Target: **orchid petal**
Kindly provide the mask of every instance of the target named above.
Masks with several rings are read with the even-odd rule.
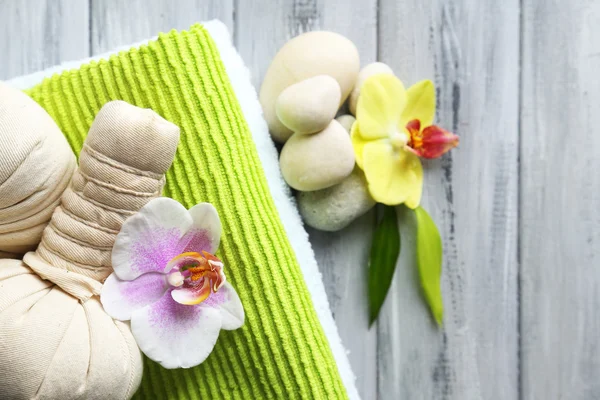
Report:
[[[220,219],[217,211],[213,205],[209,203],[200,203],[190,209],[189,213],[193,221],[192,228],[181,238],[180,245],[180,252],[196,252],[201,253],[204,251],[214,254],[219,246],[222,227]]]
[[[244,309],[238,294],[229,282],[225,282],[218,291],[212,294],[207,300],[202,303],[202,308],[207,306],[219,309],[222,319],[222,329],[229,330],[234,330],[243,326],[245,317]]]
[[[168,287],[165,274],[151,272],[140,276],[136,279],[131,281],[120,280],[114,273],[107,278],[103,286],[101,294],[101,302],[107,314],[116,319],[123,321],[130,320],[132,313],[136,310],[142,308],[160,299],[165,293]]]
[[[173,199],[161,197],[151,200],[137,213],[126,220],[116,238],[112,254],[112,265],[117,276],[123,280],[132,280],[145,273],[152,272],[162,272],[170,259],[180,253],[178,247],[180,239],[190,228],[193,222],[189,212],[179,203]]]
[[[358,124],[354,123],[351,130],[351,139],[354,151],[357,164],[362,170],[363,166],[363,153],[364,145],[370,141],[364,139],[361,135]]]
[[[410,191],[408,196],[404,203],[407,207],[411,209],[415,209],[419,207],[422,195],[423,183],[423,170],[421,162],[417,159],[412,172],[413,172],[415,179],[418,183],[413,184]]]
[[[456,135],[437,126],[433,125],[425,128],[413,141],[413,146],[416,154],[421,157],[431,159],[439,157],[458,145],[459,141],[459,137]]]
[[[422,166],[417,156],[410,151],[402,149],[398,151],[384,141],[374,141],[365,145],[363,153],[364,159],[364,170],[371,196],[378,202],[388,205],[396,205],[407,202],[407,206],[414,208],[420,201],[422,190]]]
[[[195,287],[182,287],[174,289],[171,293],[172,298],[178,303],[184,305],[190,306],[199,304],[206,300],[211,294],[211,287],[209,279],[204,279],[203,284],[199,285]]]
[[[423,80],[411,86],[406,93],[407,98],[406,105],[402,111],[399,123],[401,127],[405,127],[407,123],[415,119],[420,121],[421,127],[425,127],[431,125],[435,116],[436,99],[434,83],[429,80]]]
[[[202,363],[212,351],[218,338],[221,327],[221,315],[219,310],[210,307],[190,306],[179,304],[169,294],[165,294],[160,300],[132,313],[131,324],[132,332],[140,349],[151,359],[159,363],[166,368],[190,368]]]
[[[362,84],[357,106],[357,122],[353,125],[358,125],[362,137],[366,140],[373,140],[387,137],[398,130],[398,117],[406,105],[406,92],[401,81],[393,75],[389,74],[377,74],[369,78]]]

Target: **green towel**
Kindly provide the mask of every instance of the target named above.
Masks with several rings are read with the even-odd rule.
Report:
[[[192,369],[167,370],[146,359],[142,384],[134,399],[344,399],[348,396],[329,342],[319,319],[299,263],[285,231],[270,191],[256,147],[214,41],[203,25],[194,25],[187,31],[162,34],[157,39],[139,47],[52,77],[28,90],[28,94],[46,109],[63,131],[74,151],[79,153],[86,134],[96,114],[106,102],[119,99],[140,107],[150,108],[181,128],[181,139],[173,166],[168,172],[164,194],[190,207],[200,202],[212,202],[222,217],[223,233],[219,255],[228,266],[228,278],[236,288],[245,307],[246,322],[243,328],[235,331],[222,331],[214,351],[204,363]]]

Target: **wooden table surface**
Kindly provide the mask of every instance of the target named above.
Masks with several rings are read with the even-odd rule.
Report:
[[[446,311],[443,330],[434,327],[420,297],[415,271],[406,266],[412,252],[404,250],[390,294],[377,324],[369,331],[366,316],[365,270],[373,213],[368,214],[343,231],[333,234],[310,232],[342,339],[347,347],[362,398],[370,399],[600,399],[600,49],[600,1],[596,0],[202,0],[0,0],[0,79],[5,79],[135,42],[172,28],[184,29],[195,22],[218,17],[232,30],[235,43],[252,73],[257,88],[274,54],[287,40],[300,33],[316,29],[334,30],[351,38],[360,50],[362,65],[377,60],[388,63],[407,84],[429,77],[438,85],[438,122],[461,135],[461,147],[439,161],[427,162],[424,204],[438,223],[445,242],[443,285]]]

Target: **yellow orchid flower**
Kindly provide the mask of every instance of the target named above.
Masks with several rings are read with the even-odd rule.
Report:
[[[432,125],[435,114],[435,91],[433,83],[429,80],[420,81],[406,90],[400,80],[391,74],[378,74],[367,79],[362,86],[357,106],[356,120],[350,132],[358,166],[365,172],[370,193],[375,200],[386,205],[397,205],[403,203],[411,209],[418,208],[421,199],[423,182],[423,169],[419,157],[430,158],[437,158],[458,144],[458,136]]]

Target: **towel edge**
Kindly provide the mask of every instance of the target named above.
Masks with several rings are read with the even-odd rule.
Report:
[[[232,43],[228,29],[221,21],[213,20],[203,24],[215,42],[235,93],[253,137],[269,187],[285,229],[302,271],[304,279],[312,298],[314,306],[327,338],[348,396],[352,400],[360,400],[355,384],[355,378],[333,317],[323,282],[312,247],[290,190],[283,178],[279,168],[277,151],[269,133],[256,90],[251,82],[250,72]]]

